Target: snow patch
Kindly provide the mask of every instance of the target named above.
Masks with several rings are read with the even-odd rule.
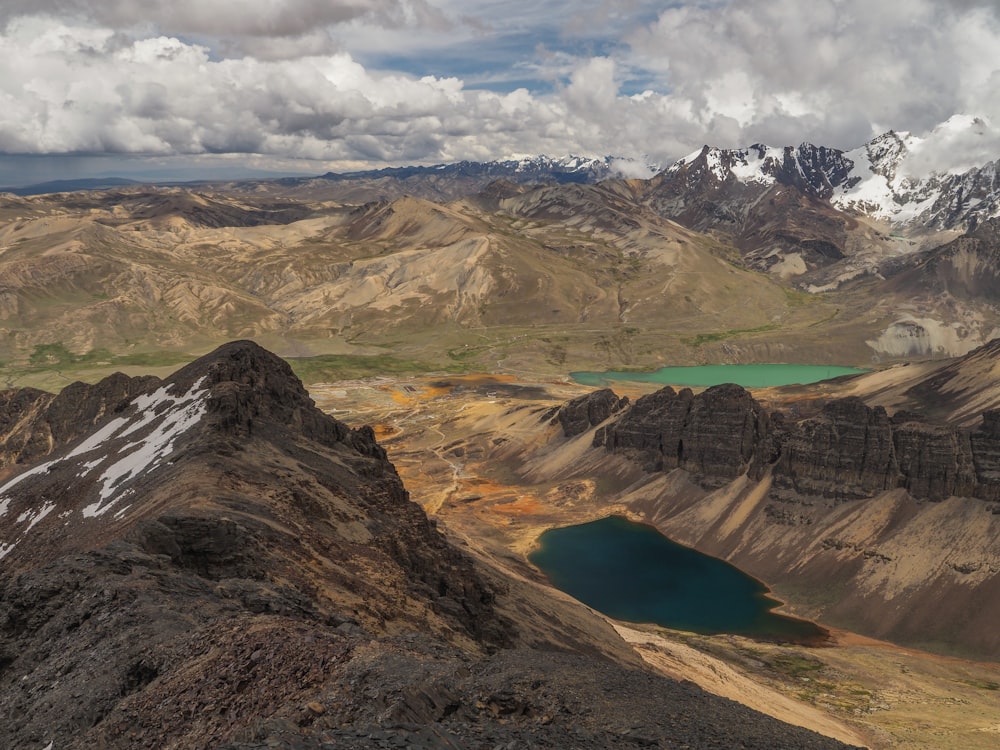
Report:
[[[123,447],[119,452],[122,457],[104,470],[99,480],[102,484],[99,501],[82,508],[84,517],[95,517],[103,514],[117,501],[116,495],[121,486],[153,468],[173,451],[174,442],[189,429],[199,422],[206,411],[205,391],[200,390],[201,380],[188,393],[179,398],[170,397],[164,387],[135,401],[142,411],[140,419],[116,436],[121,437],[133,434],[140,428],[149,426],[155,419],[160,418],[159,424],[146,436]],[[167,404],[166,410],[159,408]],[[164,413],[157,415],[158,409]]]
[[[81,465],[81,471],[77,474],[78,478],[82,478],[87,475],[90,471],[100,465],[103,461],[103,459],[96,459],[96,460],[85,462]]]
[[[726,170],[722,163],[721,155],[718,149],[712,149],[706,156],[706,163],[709,169],[717,179],[721,182],[725,181],[726,177]]]
[[[0,561],[11,551],[15,548],[17,544],[16,540],[14,543],[8,544],[4,542],[0,542]]]
[[[56,505],[51,502],[46,502],[33,516],[28,526],[24,531],[24,534],[28,532],[55,509]]]
[[[27,471],[10,480],[0,488],[0,517],[6,515],[11,498],[6,494],[10,489],[28,477],[48,472],[50,468],[59,463],[59,459],[46,462]]]
[[[770,185],[775,183],[775,177],[765,170],[765,165],[770,161],[777,161],[780,165],[782,157],[782,151],[769,147],[763,147],[759,149],[754,148],[737,152],[733,155],[739,157],[734,160],[730,170],[737,180],[745,184],[753,184]]]
[[[157,424],[148,435],[126,445],[115,453],[119,459],[106,468],[98,480],[102,484],[99,501],[87,506],[82,510],[84,517],[92,517],[102,514],[113,504],[115,495],[122,485],[151,469],[172,451],[176,439],[197,423],[206,411],[204,381],[203,377],[181,396],[171,396],[166,386],[159,388],[151,394],[142,394],[131,401],[136,412],[130,417],[122,416],[116,417],[86,438],[65,456],[45,462],[11,479],[0,488],[0,518],[7,513],[12,499],[8,494],[11,489],[27,478],[45,473],[61,464],[96,451],[101,451],[101,455],[88,461],[82,462],[77,476],[81,478],[109,460],[107,445],[109,441],[129,436]],[[20,524],[31,518],[29,529],[50,513],[55,506],[48,503],[37,511],[27,509],[17,519]]]

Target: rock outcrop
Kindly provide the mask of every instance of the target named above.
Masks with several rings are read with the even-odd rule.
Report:
[[[611,389],[601,389],[572,400],[561,407],[556,415],[562,427],[565,436],[570,437],[581,434],[591,428],[600,424],[625,407],[629,401],[627,397],[618,397]]]
[[[901,477],[896,457],[889,418],[882,407],[870,408],[857,397],[830,401],[824,406],[820,417],[803,421],[789,427],[782,443],[774,470],[775,486],[788,488],[801,495],[817,495],[845,499],[868,497],[900,485]]]
[[[757,477],[773,460],[773,432],[768,414],[745,389],[730,383],[710,388],[695,397],[689,388],[678,392],[668,387],[640,399],[620,418],[595,435],[595,444],[607,446],[608,450],[630,454],[651,471],[682,468],[697,476],[704,484],[714,485],[748,472]]]
[[[816,417],[794,420],[780,412],[770,413],[743,388],[730,384],[709,388],[695,396],[689,388],[678,392],[669,387],[640,398],[614,420],[595,432],[594,444],[635,459],[646,471],[688,470],[703,487],[713,487],[744,474],[757,481],[770,470],[775,494],[824,497],[842,501],[871,497],[885,491],[902,487],[917,499],[941,500],[950,496],[969,496],[991,501],[1000,499],[1000,409],[984,412],[981,425],[973,431],[927,423],[904,413],[891,419],[882,407],[870,407],[856,397],[830,400]]]

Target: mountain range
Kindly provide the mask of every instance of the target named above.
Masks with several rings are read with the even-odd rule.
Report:
[[[818,361],[864,364],[917,356],[959,356],[987,342],[1000,330],[1000,314],[984,280],[996,272],[994,221],[985,198],[963,226],[939,230],[933,221],[894,226],[835,203],[837,190],[856,183],[859,165],[835,149],[806,148],[727,151],[707,148],[648,179],[612,178],[591,182],[611,162],[571,162],[587,180],[531,184],[496,178],[493,167],[470,165],[415,172],[185,187],[140,187],[27,197],[7,196],[0,202],[0,348],[8,383],[40,382],[32,373],[97,371],[160,358],[168,364],[233,338],[253,336],[286,355],[374,356],[390,351],[400,362],[436,362],[445,369],[483,367],[501,360],[521,369],[558,369],[565,362],[592,369],[720,361]],[[508,163],[527,180],[541,179],[554,162]],[[957,194],[941,192],[934,205],[957,201]],[[962,179],[985,180],[988,165]]]

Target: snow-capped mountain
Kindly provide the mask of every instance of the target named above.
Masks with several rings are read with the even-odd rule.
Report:
[[[572,155],[556,158],[542,155],[512,157],[484,162],[465,161],[431,166],[412,166],[345,173],[326,173],[322,179],[337,180],[349,180],[386,177],[393,177],[402,179],[421,176],[460,176],[464,177],[481,176],[496,179],[502,178],[521,183],[527,182],[590,183],[621,176],[639,176],[650,177],[658,171],[658,167],[622,157],[610,156],[603,157]]]
[[[1000,215],[1000,160],[984,158],[978,166],[967,166],[968,159],[957,157],[950,163],[952,147],[989,134],[990,125],[978,118],[957,115],[924,137],[890,131],[851,151],[808,144],[779,148],[758,144],[742,149],[723,149],[706,146],[678,161],[664,172],[664,176],[683,176],[691,188],[705,180],[751,186],[787,185],[797,187],[808,195],[828,201],[837,209],[864,214],[896,226],[935,229],[963,229],[973,227],[983,220]]]
[[[354,203],[393,199],[406,195],[433,200],[454,200],[479,193],[492,183],[500,180],[521,185],[552,184],[591,184],[614,178],[651,178],[663,168],[662,164],[616,156],[590,156],[572,155],[556,158],[543,155],[518,156],[483,162],[469,161],[432,165],[407,166],[339,173],[332,172],[316,177],[234,183],[235,188],[257,193],[261,191]]]

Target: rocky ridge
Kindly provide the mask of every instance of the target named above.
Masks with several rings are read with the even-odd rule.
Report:
[[[634,458],[648,471],[687,470],[704,487],[719,486],[745,474],[755,481],[770,475],[774,493],[802,497],[825,497],[841,501],[872,497],[894,488],[905,488],[914,498],[940,500],[956,494],[991,501],[1000,500],[1000,410],[986,410],[978,427],[970,430],[925,422],[919,415],[900,412],[891,418],[882,406],[871,407],[856,397],[829,400],[815,416],[800,418],[786,412],[767,410],[739,385],[729,384],[707,388],[696,395],[688,388],[678,392],[669,386],[641,398],[611,420],[613,399],[601,390],[564,405],[557,418],[565,425],[583,425],[582,414],[594,414],[588,426],[603,424],[594,432],[593,445]],[[585,431],[576,427],[566,435]]]
[[[698,393],[667,388],[645,396],[574,437],[553,438],[542,465],[561,466],[554,478],[564,481],[617,475],[622,486],[603,500],[651,523],[671,539],[730,562],[767,582],[797,615],[854,632],[931,651],[995,661],[1000,651],[996,622],[1000,610],[1000,412],[993,406],[978,408],[978,420],[965,416],[971,404],[996,404],[991,380],[980,377],[995,361],[995,343],[913,382],[897,403],[932,401],[928,413],[867,403],[857,396],[816,398],[798,390],[765,406],[736,385],[715,386]],[[863,392],[858,380],[842,384],[843,390]],[[870,376],[875,384],[892,382],[881,373]],[[574,412],[583,413],[587,405],[576,402]],[[944,421],[951,412],[960,418],[954,422]]]

